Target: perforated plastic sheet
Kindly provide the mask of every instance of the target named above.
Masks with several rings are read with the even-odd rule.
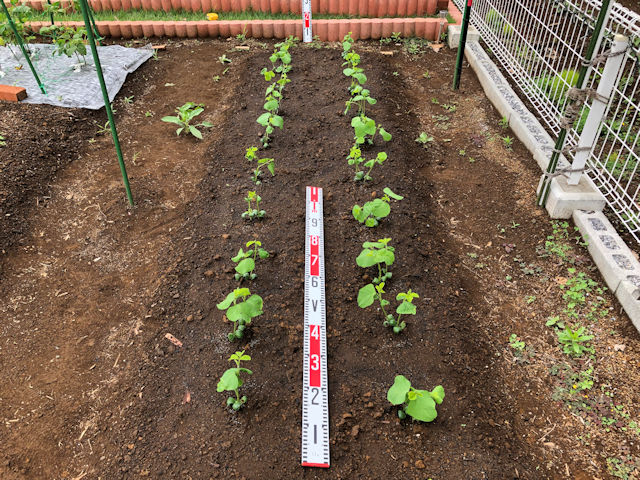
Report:
[[[84,108],[96,110],[104,106],[103,100],[93,58],[89,51],[85,58],[87,64],[80,67],[78,57],[53,56],[54,46],[46,44],[29,44],[32,55],[32,61],[48,93],[43,95],[18,47],[12,47],[19,60],[18,62],[7,47],[0,47],[0,71],[4,72],[4,76],[0,75],[0,84],[20,86],[26,88],[28,96],[24,103],[46,104],[74,108]],[[138,48],[128,48],[117,45],[97,47],[110,100],[113,100],[123,85],[127,75],[135,70],[153,55],[153,51],[150,47]]]

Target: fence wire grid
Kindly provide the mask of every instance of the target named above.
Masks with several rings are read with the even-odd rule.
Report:
[[[586,173],[605,198],[610,209],[640,244],[640,205],[637,200],[640,189],[640,146],[638,140],[640,125],[640,15],[627,9],[616,2],[611,2],[606,20],[597,44],[595,55],[583,85],[576,85],[602,4],[601,0],[474,0],[470,22],[480,33],[484,43],[502,69],[512,80],[516,90],[524,101],[529,104],[554,141],[562,128],[571,88],[582,88],[595,92],[600,84],[607,54],[617,33],[626,36],[629,42],[622,64],[617,73],[612,93],[608,99],[604,116],[598,127],[598,133],[589,152]],[[573,123],[567,134],[565,157],[572,161],[593,100],[589,98],[583,100]],[[467,0],[452,0],[462,10]]]

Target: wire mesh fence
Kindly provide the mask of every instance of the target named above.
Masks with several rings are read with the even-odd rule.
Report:
[[[634,237],[640,243],[640,206],[637,199],[640,189],[640,146],[638,140],[640,125],[640,16],[617,3],[611,2],[605,24],[599,37],[595,53],[583,85],[577,85],[580,67],[589,60],[584,57],[603,3],[599,0],[475,0],[471,12],[471,23],[478,29],[489,52],[510,78],[521,97],[537,115],[549,134],[555,138],[564,126],[568,128],[565,157],[572,162],[594,100],[594,93],[603,79],[603,71],[616,34],[627,36],[629,44],[615,78],[612,95],[600,100],[606,103],[604,116],[598,120],[597,133],[590,145],[587,161],[587,174],[606,199],[611,210]],[[578,91],[588,93],[577,98],[578,108],[568,109],[568,104]],[[462,9],[466,0],[453,0]]]

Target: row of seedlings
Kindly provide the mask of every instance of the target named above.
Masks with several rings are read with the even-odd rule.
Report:
[[[261,138],[263,148],[269,148],[270,139],[276,128],[283,129],[284,119],[278,114],[285,85],[291,81],[287,75],[291,68],[291,56],[289,51],[294,42],[293,36],[276,45],[274,53],[269,57],[273,67],[269,70],[264,68],[261,72],[266,81],[271,82],[265,93],[264,113],[258,117],[257,122],[266,128]],[[233,324],[233,330],[227,334],[229,341],[234,342],[243,338],[246,330],[253,319],[263,314],[263,298],[256,294],[252,294],[249,288],[240,286],[229,293],[221,303],[217,304],[217,308],[225,312],[227,320]],[[241,214],[242,218],[248,221],[260,220],[266,217],[266,212],[260,208],[261,197],[257,191],[257,187],[262,184],[261,178],[265,167],[275,177],[275,160],[271,158],[260,158],[258,147],[248,147],[244,158],[254,166],[251,179],[256,185],[256,191],[249,191],[245,200],[248,209]],[[243,383],[243,374],[251,375],[252,371],[242,366],[243,362],[251,361],[251,357],[243,351],[236,351],[229,359],[235,366],[226,370],[217,384],[217,392],[234,392],[227,399],[227,406],[236,411],[242,408],[247,402],[247,395],[240,395],[239,390]],[[246,243],[231,260],[236,264],[234,278],[239,283],[254,281],[257,277],[256,263],[269,257],[269,253],[257,238]]]
[[[386,142],[391,141],[392,135],[373,119],[367,116],[367,106],[376,104],[377,100],[371,96],[370,91],[366,88],[367,78],[361,63],[360,55],[353,50],[354,41],[350,33],[343,38],[343,74],[352,80],[349,89],[350,98],[346,101],[344,115],[352,113],[351,125],[354,130],[354,144],[350,149],[346,162],[355,169],[354,181],[366,182],[372,179],[371,174],[376,165],[382,165],[388,158],[387,152],[379,152],[374,158],[366,159],[364,149],[368,146],[373,145],[377,134]],[[413,301],[420,296],[411,290],[398,293],[396,297],[398,304],[394,314],[389,311],[390,301],[385,298],[385,285],[393,278],[390,268],[395,261],[395,250],[389,237],[372,242],[365,242],[355,262],[362,268],[373,268],[375,271],[372,282],[359,289],[357,300],[359,307],[366,308],[377,302],[384,318],[383,325],[392,329],[395,334],[399,334],[406,329],[406,315],[416,315],[417,309]],[[387,394],[388,401],[393,405],[399,405],[398,416],[403,420],[407,415],[415,420],[427,422],[433,421],[437,417],[436,405],[442,403],[445,395],[443,386],[436,386],[432,391],[415,389],[404,375],[397,375],[393,384]],[[369,228],[375,228],[391,211],[391,200],[402,200],[403,196],[397,195],[388,187],[383,189],[384,195],[366,203],[362,206],[355,204],[351,212],[355,219]]]

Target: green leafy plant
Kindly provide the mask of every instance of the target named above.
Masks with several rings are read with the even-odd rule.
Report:
[[[229,357],[229,361],[233,361],[236,365],[235,367],[227,369],[223,374],[217,385],[217,392],[230,391],[235,393],[235,398],[231,396],[227,399],[226,405],[232,407],[233,410],[238,411],[247,403],[247,397],[245,396],[240,397],[239,388],[244,384],[241,374],[245,373],[250,375],[254,372],[241,366],[241,362],[246,362],[251,360],[250,356],[245,354],[245,350],[242,351],[237,351]]]
[[[513,138],[509,136],[504,136],[506,137],[502,137],[502,141],[504,146],[507,150],[512,150],[513,144],[514,139]]]
[[[507,129],[509,126],[509,121],[507,117],[505,116],[503,116],[499,121],[498,123],[501,128],[503,129]]]
[[[584,352],[593,353],[593,348],[586,343],[593,339],[593,335],[586,334],[586,329],[583,325],[578,328],[574,329],[567,327],[561,330],[557,330],[558,342],[562,345],[564,353],[574,357],[580,357]]]
[[[370,91],[364,88],[360,85],[356,85],[353,89],[351,93],[352,95],[350,99],[345,103],[346,107],[344,112],[345,116],[355,104],[358,108],[358,115],[364,115],[366,111],[366,104],[372,105],[376,104],[377,100],[370,95]]]
[[[397,200],[401,200],[405,197],[396,194],[390,189],[387,187],[383,189],[384,194],[382,198],[377,198],[371,201],[365,203],[362,207],[356,204],[352,209],[352,213],[355,219],[369,227],[375,227],[379,225],[380,220],[388,216],[391,210],[390,203],[391,198]]]
[[[378,269],[378,276],[374,278],[372,282],[376,285],[392,278],[392,272],[388,271],[388,267],[392,265],[395,260],[394,247],[390,246],[391,238],[384,238],[374,242],[367,242],[363,243],[363,249],[356,259],[357,265],[363,268],[368,268],[376,265]]]
[[[368,284],[360,289],[358,293],[357,301],[360,308],[366,308],[373,304],[377,299],[385,319],[383,323],[385,327],[392,328],[395,334],[401,333],[406,327],[406,322],[402,320],[402,315],[415,315],[417,312],[416,306],[412,303],[414,299],[420,296],[410,289],[406,292],[399,293],[396,297],[396,300],[401,302],[396,309],[397,318],[392,314],[387,312],[385,307],[389,306],[390,302],[382,297],[386,293],[384,290],[385,283],[381,282],[375,285]]]
[[[247,325],[251,323],[252,319],[262,314],[263,300],[260,296],[255,294],[251,295],[249,288],[236,288],[233,292],[229,293],[223,302],[216,305],[219,310],[226,310],[226,316],[229,321],[233,323],[233,331],[227,335],[230,342],[243,337]]]
[[[407,415],[416,420],[426,422],[432,422],[437,416],[436,405],[440,405],[443,401],[445,397],[444,389],[441,385],[437,386],[431,391],[414,389],[408,379],[402,375],[397,375],[394,380],[394,384],[390,388],[387,393],[387,399],[393,406],[402,405],[398,412],[399,419],[404,419]]]
[[[25,5],[20,4],[19,0],[11,0],[8,10],[14,22],[16,29],[23,40],[26,48],[29,53],[29,48],[27,44],[36,38],[25,28],[33,9]],[[5,14],[0,11],[0,46],[7,46],[15,59],[19,62],[21,61],[11,46],[12,45],[18,45],[18,41],[8,22]]]
[[[263,259],[270,257],[268,251],[262,248],[261,242],[257,240],[246,242],[246,251],[240,248],[237,255],[231,259],[232,261],[237,264],[235,268],[235,279],[239,281],[246,280],[254,280],[258,275],[254,273],[255,267],[255,263],[258,258]]]
[[[227,54],[223,54],[223,55],[218,57],[218,61],[223,65],[229,63],[229,64],[232,63],[232,60],[225,55]]]
[[[428,148],[429,144],[434,141],[434,137],[433,137],[429,135],[425,132],[421,132],[419,136],[415,139],[416,142],[422,145],[425,149]]]
[[[188,102],[174,110],[179,116],[166,116],[161,119],[164,122],[177,124],[180,127],[175,131],[178,136],[184,131],[189,133],[198,139],[202,139],[203,137],[198,127],[204,127],[209,128],[213,127],[213,124],[205,121],[198,124],[192,124],[195,118],[204,111],[204,105],[191,102]]]
[[[266,214],[265,210],[260,210],[260,201],[263,199],[254,191],[249,191],[247,196],[244,200],[246,201],[248,206],[247,211],[242,213],[242,218],[250,220],[263,218]],[[255,201],[255,208],[252,207]]]
[[[362,156],[362,150],[354,145],[350,150],[349,156],[347,158],[347,163],[354,166],[355,172],[354,181],[367,181],[372,180],[371,173],[375,166],[383,164],[388,159],[386,152],[379,152],[376,157],[369,160]],[[363,163],[365,168],[369,168],[366,172],[360,168]]]
[[[85,57],[87,53],[87,33],[85,28],[81,27],[69,27],[58,24],[43,27],[40,29],[39,34],[52,37],[53,42],[56,47],[53,53],[55,55],[65,55],[70,58],[75,55],[80,65],[86,64]]]
[[[257,161],[257,166],[253,173],[253,180],[256,185],[260,185],[261,183],[260,176],[261,178],[261,168],[266,166],[266,167],[273,177],[275,174],[275,169],[274,164],[275,160],[272,158],[266,158],[258,159],[256,154],[259,148],[256,147],[251,147],[246,150],[245,158],[251,162]]]
[[[521,341],[517,335],[512,333],[509,339],[509,343],[510,347],[516,351],[517,353],[521,354],[525,351],[526,346],[525,342]]]
[[[360,115],[353,118],[351,124],[354,129],[355,141],[357,145],[361,145],[365,143],[372,144],[375,136],[378,132],[384,141],[390,141],[392,137],[381,125],[377,125],[374,120],[364,115]]]
[[[7,144],[5,140],[5,138],[1,132],[0,135],[0,147],[5,147]]]

